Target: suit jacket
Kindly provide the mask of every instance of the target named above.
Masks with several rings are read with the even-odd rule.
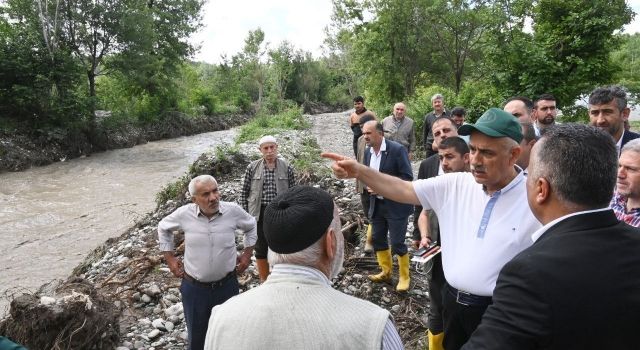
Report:
[[[380,172],[394,176],[409,181],[413,180],[413,173],[406,148],[400,144],[394,141],[383,139],[386,144],[386,150],[382,152],[381,160],[379,170]],[[408,204],[399,203],[388,199],[384,199],[389,207],[393,218],[399,218],[408,217],[411,213],[413,206]],[[380,200],[375,195],[370,195],[370,201],[369,218],[373,216],[376,202]],[[364,164],[370,167],[371,154],[370,147],[366,148],[364,158]]]
[[[626,143],[632,140],[640,137],[640,134],[630,131],[624,131],[622,138],[621,147],[621,151],[622,149]]]
[[[618,221],[611,210],[592,213],[583,213],[563,220],[550,228],[530,247],[519,254],[503,267],[499,275],[493,297],[493,302],[484,315],[481,323],[463,349],[563,349],[638,349],[637,332],[640,326],[640,230]]]

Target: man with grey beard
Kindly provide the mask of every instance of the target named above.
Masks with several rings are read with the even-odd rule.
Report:
[[[264,231],[269,247],[268,259],[273,269],[265,283],[230,300],[212,310],[206,341],[205,349],[257,349],[262,348],[287,349],[399,349],[403,347],[389,312],[369,302],[341,293],[331,287],[331,279],[336,277],[341,269],[344,257],[344,243],[337,208],[331,197],[326,191],[308,186],[297,186],[276,197],[265,209]]]

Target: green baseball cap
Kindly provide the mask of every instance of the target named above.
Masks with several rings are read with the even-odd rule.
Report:
[[[458,130],[458,135],[470,135],[472,131],[476,130],[490,137],[508,137],[519,143],[522,141],[523,137],[522,130],[519,122],[513,115],[498,108],[490,108],[477,120],[475,124],[466,124],[461,126]]]

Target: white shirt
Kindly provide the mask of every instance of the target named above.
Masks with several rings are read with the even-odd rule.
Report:
[[[559,222],[564,220],[573,216],[584,214],[612,210],[609,207],[591,210],[576,212],[560,217],[550,222],[543,226],[532,234],[531,238],[533,242],[536,242],[546,231]]]
[[[376,154],[373,148],[374,147],[370,147],[370,153],[371,155],[369,167],[374,169],[379,172],[379,169],[381,161],[381,157],[383,152],[386,151],[386,142],[385,138],[383,138],[381,144],[378,154]]]
[[[625,131],[623,128],[623,133],[621,135],[619,139],[616,143],[616,146],[618,157],[620,157],[622,145],[622,140],[624,136]]]
[[[210,219],[200,212],[199,205],[192,203],[182,206],[160,221],[158,227],[160,251],[174,251],[173,231],[181,229],[185,232],[185,245],[184,266],[185,272],[199,281],[204,282],[213,282],[221,279],[235,268],[237,255],[235,239],[235,230],[241,230],[244,234],[244,247],[254,246],[257,240],[256,222],[254,217],[250,215],[235,203],[219,201],[219,213]]]
[[[439,220],[442,250],[443,268],[447,282],[454,288],[481,296],[492,296],[499,270],[517,254],[532,244],[531,236],[541,225],[531,212],[527,202],[526,189],[526,179],[521,170],[516,177],[500,191],[482,234],[479,229],[487,206],[491,198],[475,180],[471,173],[451,173],[424,180],[418,180],[413,183],[414,189],[420,202],[425,209],[433,209],[437,215]]]

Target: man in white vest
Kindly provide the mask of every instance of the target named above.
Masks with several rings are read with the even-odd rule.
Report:
[[[274,136],[268,135],[263,137],[259,141],[259,151],[263,154],[261,158],[249,164],[246,170],[241,195],[240,203],[244,210],[253,216],[257,222],[257,231],[258,239],[255,246],[255,250],[256,264],[261,282],[265,281],[269,273],[269,265],[267,261],[267,254],[268,246],[263,233],[263,215],[265,207],[278,195],[283,193],[295,183],[293,167],[286,161],[278,156],[278,145]]]
[[[338,211],[330,195],[324,190],[307,186],[297,186],[278,196],[266,207],[264,214],[264,231],[269,247],[268,259],[273,269],[265,283],[213,308],[204,349],[322,349],[403,349],[402,344],[389,312],[367,301],[343,294],[331,287],[331,280],[341,271],[344,255],[344,246]]]

